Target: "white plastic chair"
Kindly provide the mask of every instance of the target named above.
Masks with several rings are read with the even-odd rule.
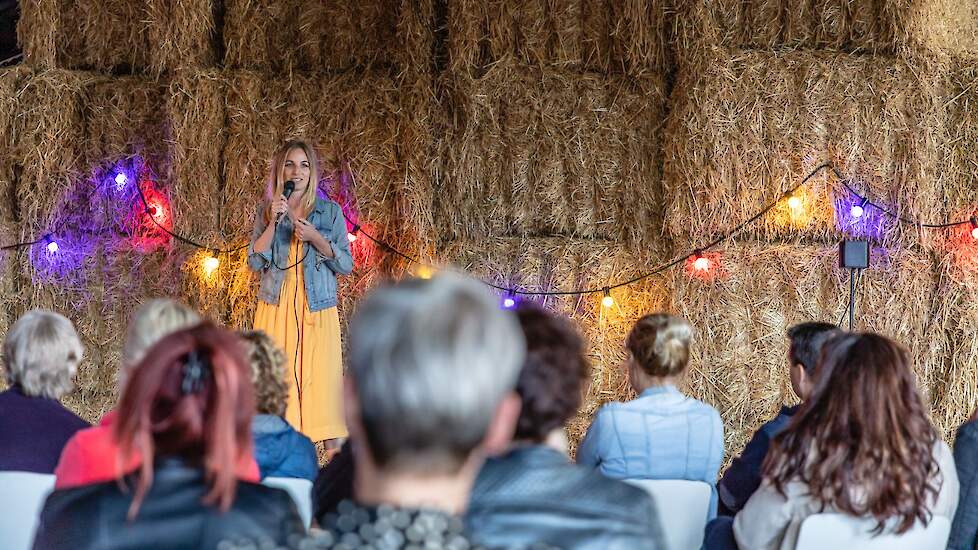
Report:
[[[27,472],[3,471],[0,475],[0,541],[0,545],[6,550],[26,550],[31,549],[41,510],[48,495],[54,488],[55,478],[54,474],[43,474]]]
[[[300,516],[307,530],[311,524],[312,510],[312,494],[313,483],[307,479],[279,477],[266,477],[261,483],[267,486],[285,490],[289,493],[296,505]]]
[[[876,525],[875,520],[834,513],[823,513],[810,516],[804,520],[801,526],[795,550],[821,550],[828,549],[865,550],[945,550],[949,538],[951,523],[947,517],[934,516],[926,527],[919,523],[903,534],[884,533],[873,537],[872,531]]]
[[[711,496],[711,486],[705,482],[685,480],[665,480],[629,479],[624,481],[645,490],[654,500],[659,522],[666,540],[667,550],[699,550],[703,542]]]

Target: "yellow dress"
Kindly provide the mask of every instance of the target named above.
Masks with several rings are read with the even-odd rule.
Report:
[[[339,319],[336,306],[315,312],[309,310],[304,287],[302,264],[288,268],[281,289],[277,306],[259,300],[254,321],[254,329],[265,331],[284,351],[286,358],[286,372],[290,390],[286,418],[291,425],[315,442],[347,436],[342,404],[342,355]],[[303,249],[302,243],[297,239],[292,240],[287,266],[291,266],[297,262]]]

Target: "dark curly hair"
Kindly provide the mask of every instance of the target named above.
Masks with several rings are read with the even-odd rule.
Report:
[[[930,421],[916,386],[906,350],[895,342],[876,333],[836,335],[824,346],[817,370],[817,381],[811,395],[785,430],[775,438],[764,464],[765,477],[783,494],[786,484],[796,480],[805,483],[812,498],[826,506],[854,516],[873,516],[880,531],[890,518],[898,521],[896,533],[906,532],[916,521],[927,522],[930,518],[929,508],[939,491],[938,465],[932,451],[939,437]],[[860,497],[856,499],[853,489],[862,489]]]
[[[531,302],[523,302],[515,311],[527,344],[526,358],[519,377],[516,389],[522,401],[522,407],[514,438],[542,442],[551,431],[564,425],[577,411],[581,403],[583,386],[589,375],[589,363],[585,355],[585,343],[568,319],[554,314]]]

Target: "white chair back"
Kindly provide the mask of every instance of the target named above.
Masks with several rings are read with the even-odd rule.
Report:
[[[299,514],[303,521],[307,530],[311,524],[312,510],[312,493],[313,483],[307,479],[279,477],[266,477],[261,483],[267,486],[286,490],[290,495],[294,501],[298,509]]]
[[[702,481],[629,479],[624,481],[645,490],[654,500],[659,522],[666,540],[667,550],[699,550],[703,542],[712,490],[710,485]]]
[[[821,550],[826,549],[869,550],[942,550],[946,547],[950,532],[951,524],[948,518],[935,515],[926,527],[919,523],[903,534],[886,533],[875,536],[871,533],[876,525],[875,520],[855,517],[836,513],[822,513],[810,516],[804,520],[801,526],[795,550]]]
[[[0,546],[7,550],[29,550],[32,546],[41,510],[48,495],[54,488],[55,476],[51,474],[43,474],[27,472],[3,471],[0,475],[0,542]]]

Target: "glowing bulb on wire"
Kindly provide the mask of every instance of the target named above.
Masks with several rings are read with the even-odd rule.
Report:
[[[56,253],[59,251],[59,247],[58,243],[52,240],[52,241],[48,242],[46,246],[47,251],[52,254]]]
[[[125,186],[128,181],[127,175],[123,172],[118,172],[114,179],[117,189],[121,189]]]
[[[797,210],[801,207],[802,203],[801,199],[796,196],[790,196],[787,201],[788,206],[793,210]]]
[[[971,235],[973,239],[978,240],[978,214],[970,218],[972,228],[971,231]]]
[[[511,295],[507,295],[503,301],[503,307],[506,309],[512,309],[516,304],[515,298]]]
[[[220,260],[216,256],[210,255],[202,259],[201,266],[203,272],[206,277],[210,278],[219,267],[220,265]]]
[[[417,270],[416,274],[418,278],[425,279],[431,279],[433,275],[433,270],[427,266],[420,266]]]
[[[609,308],[613,306],[615,302],[613,298],[610,293],[610,288],[605,286],[604,291],[604,295],[602,299],[602,303],[603,307]]]
[[[695,271],[705,272],[709,270],[711,266],[711,263],[709,259],[703,256],[701,251],[695,251],[693,258],[693,267]]]
[[[861,202],[857,204],[853,204],[850,210],[851,217],[858,218],[862,217],[865,212],[865,208],[868,202],[868,198],[863,198]]]
[[[359,225],[355,225],[352,229],[352,230],[348,232],[348,239],[351,243],[356,241],[358,237],[357,236],[358,233],[360,229]]]

